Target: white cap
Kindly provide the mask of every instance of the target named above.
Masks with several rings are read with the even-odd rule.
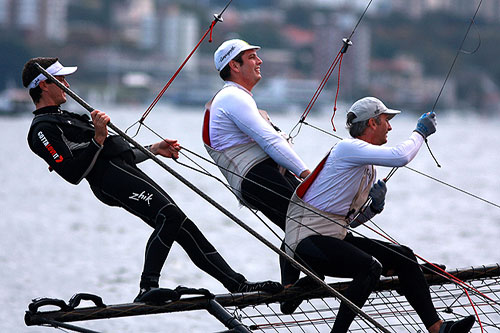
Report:
[[[54,76],[63,76],[72,74],[77,71],[77,67],[65,67],[58,61],[56,61],[56,62],[49,66],[46,70],[48,73],[53,75]],[[28,86],[29,89],[34,88],[42,81],[46,80],[47,78],[44,74],[39,74]]]
[[[374,97],[365,97],[355,102],[346,113],[353,112],[357,117],[351,122],[354,123],[364,121],[377,116],[381,114],[388,114],[390,119],[402,111],[387,108],[382,101]]]
[[[214,61],[216,69],[220,71],[233,59],[241,52],[248,50],[255,49],[260,49],[260,46],[251,45],[244,41],[240,39],[232,39],[228,40],[221,44],[214,54]]]

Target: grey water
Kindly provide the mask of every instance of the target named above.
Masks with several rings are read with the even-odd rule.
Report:
[[[130,303],[137,294],[145,244],[151,231],[145,223],[120,209],[105,206],[94,198],[85,181],[76,186],[66,183],[57,174],[49,172],[46,164],[28,149],[26,138],[31,116],[12,118],[0,118],[0,137],[2,144],[0,183],[0,332],[51,332],[50,328],[25,326],[23,316],[32,298],[50,297],[68,300],[76,292],[87,292],[100,295],[107,304]],[[389,181],[385,211],[373,220],[381,228],[399,242],[408,245],[419,255],[431,261],[446,264],[448,268],[460,268],[500,262],[499,242],[500,238],[500,151],[497,133],[500,126],[500,117],[489,118],[446,111],[438,114],[438,132],[429,138],[430,146],[442,167],[438,168],[424,146],[408,168],[400,168]],[[139,166],[168,191],[185,212],[200,228],[232,266],[252,280],[269,279],[280,280],[277,255],[153,162],[147,161]],[[195,311],[182,313],[104,320],[80,323],[82,327],[107,332],[219,332],[225,328],[207,313]],[[155,108],[145,123],[164,137],[177,138],[184,147],[208,158],[201,141],[202,109],[180,109],[171,106]],[[276,245],[280,242],[265,225],[245,209],[238,206],[234,197],[216,180],[191,170],[171,160],[164,159],[166,163]],[[181,285],[206,288],[215,293],[227,292],[222,285],[195,267],[180,247],[174,245],[162,273],[161,286],[170,287]],[[303,125],[294,142],[294,148],[312,169],[338,139]],[[409,136],[415,125],[417,116],[413,114],[403,114],[393,119],[388,145],[394,145]],[[109,113],[114,124],[124,130],[138,120],[144,110],[137,108],[112,106],[102,109]],[[298,113],[284,113],[276,115],[270,114],[274,122],[288,132],[300,118]],[[189,157],[218,177],[222,177],[216,167],[187,152],[178,161],[193,165]],[[309,123],[331,131],[330,114],[309,115]],[[160,139],[142,127],[134,138],[145,145]],[[347,137],[343,124],[343,114],[338,112],[335,121],[338,136]],[[361,226],[358,231],[369,237],[381,238]],[[390,169],[377,167],[379,179],[385,177]],[[127,132],[133,136],[137,130],[135,125]],[[480,198],[472,197],[463,190]]]

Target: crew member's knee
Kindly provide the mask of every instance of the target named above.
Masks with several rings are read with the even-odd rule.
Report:
[[[400,245],[399,247],[400,249],[400,253],[409,258],[413,258],[415,257],[414,253],[412,249],[404,245]]]
[[[406,246],[400,244],[399,248],[399,252],[401,255],[399,259],[400,263],[400,266],[415,269],[419,268],[418,262],[416,257],[412,249]]]
[[[179,229],[186,218],[186,215],[174,204],[168,204],[159,211],[156,217],[155,223],[157,228],[164,224],[168,224],[170,226],[177,226]]]
[[[379,281],[381,273],[382,273],[382,265],[376,258],[372,257],[372,260],[369,267],[368,271],[368,275],[370,282],[370,288],[373,289],[378,281]]]

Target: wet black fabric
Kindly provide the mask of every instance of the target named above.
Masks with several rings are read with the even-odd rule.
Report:
[[[428,286],[412,250],[404,246],[361,237],[356,237],[349,233],[344,240],[326,236],[316,235],[305,238],[298,245],[296,251],[296,257],[318,274],[335,277],[352,278],[352,282],[344,295],[359,307],[363,305],[378,281],[380,273],[385,274],[392,270],[399,277],[401,292],[418,314],[425,326],[429,327],[439,319],[431,299]],[[347,332],[350,325],[356,315],[345,304],[341,304],[332,332]],[[375,264],[373,258],[377,259]]]
[[[242,183],[241,187],[243,199],[259,210],[274,223],[280,227],[283,231],[285,230],[287,209],[291,198],[296,188],[301,183],[293,174],[288,171],[283,175],[279,172],[278,165],[270,158],[261,162],[250,169]]]
[[[95,132],[94,128],[88,117],[67,112],[61,110],[55,106],[51,106],[36,110],[28,135],[28,144],[33,152],[46,161],[50,168],[71,184],[77,184],[84,178],[88,176],[101,150],[101,146],[94,142],[93,139]]]
[[[173,242],[177,241],[186,252],[195,265],[218,280],[228,289],[233,289],[245,279],[242,275],[233,271],[212,245],[190,219],[180,210],[171,197],[143,172],[132,163],[126,161],[122,158],[117,158],[110,160],[99,160],[94,170],[102,176],[100,182],[89,182],[96,197],[106,204],[121,207],[140,218],[154,229],[146,245],[145,258],[141,287],[157,287],[159,276]]]
[[[247,174],[241,185],[243,199],[252,206],[256,208],[260,211],[270,220],[285,231],[288,206],[291,198],[300,181],[290,172],[286,171],[284,175],[280,173],[277,163],[270,158],[261,162],[252,168]],[[287,260],[280,256],[279,260],[282,284],[285,282],[284,278],[296,270]],[[285,246],[283,242],[280,249],[285,251]]]

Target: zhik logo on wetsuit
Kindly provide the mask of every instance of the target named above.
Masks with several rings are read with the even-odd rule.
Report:
[[[142,191],[140,194],[136,193],[133,192],[131,196],[128,198],[137,201],[142,201],[140,200],[147,202],[148,206],[150,206],[150,201],[152,200],[153,196],[153,194],[145,193],[145,191]]]
[[[63,156],[60,156],[49,142],[48,140],[41,131],[39,133],[38,131],[38,136],[43,144],[52,156],[57,164],[63,161]]]

